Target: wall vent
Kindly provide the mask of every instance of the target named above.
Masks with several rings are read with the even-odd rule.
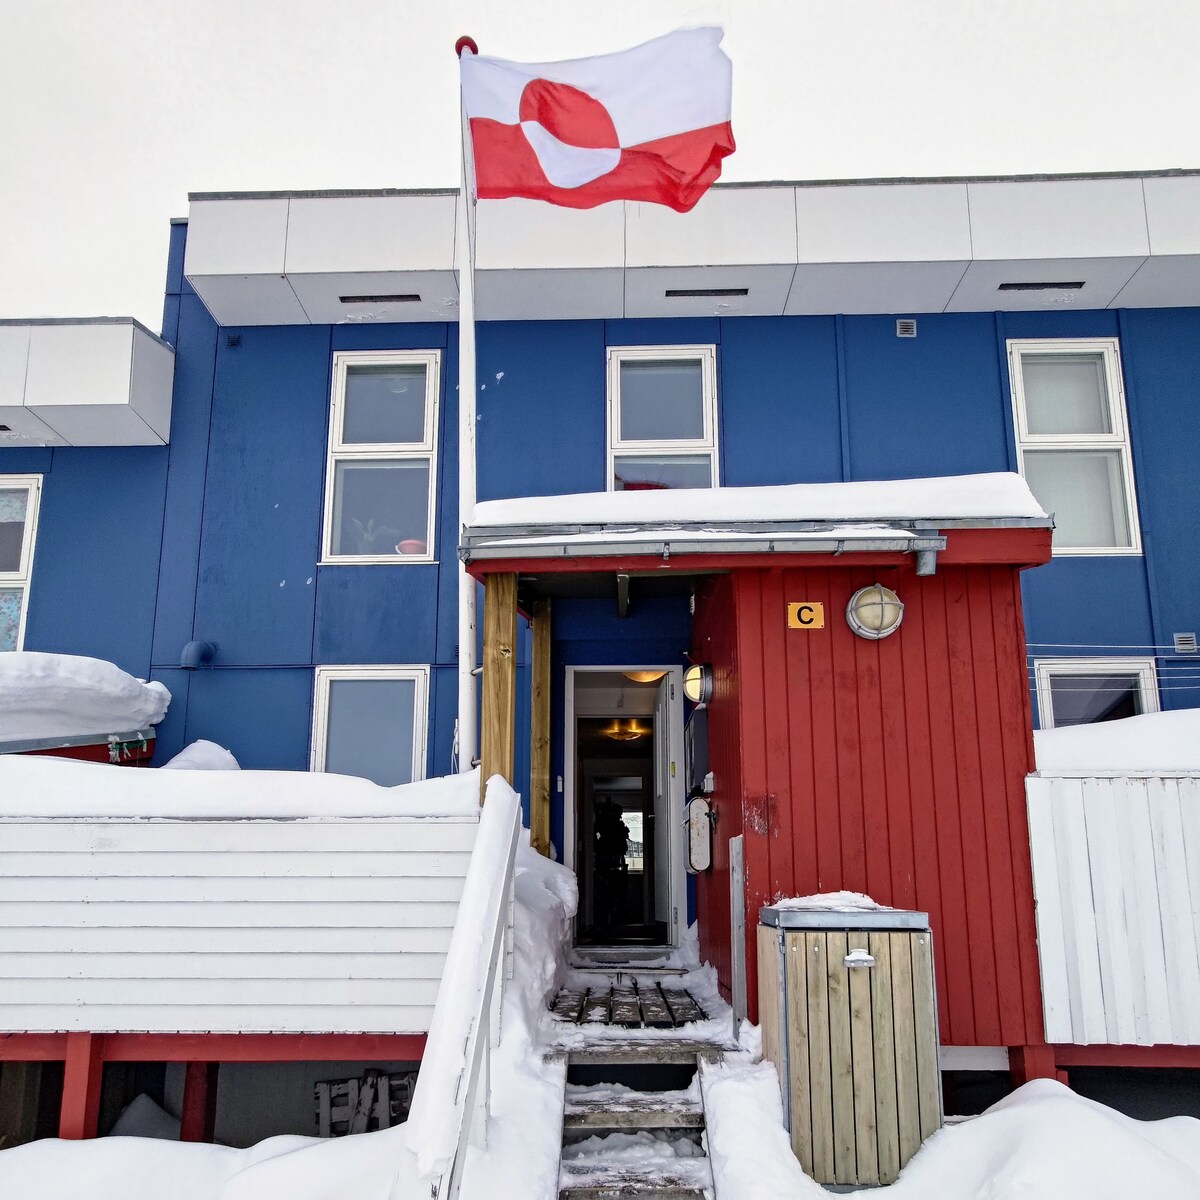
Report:
[[[1196,654],[1198,649],[1196,632],[1177,632],[1173,635],[1175,654]]]
[[[917,335],[917,323],[915,319],[907,318],[905,319],[896,319],[895,329],[897,338],[915,338]]]
[[[998,285],[998,291],[1075,291],[1083,289],[1085,285],[1084,281],[1021,281],[1017,282],[1005,282]]]
[[[421,299],[420,294],[382,294],[378,295],[347,295],[339,296],[339,301],[344,304],[379,304],[402,303],[418,303]]]
[[[665,289],[665,298],[707,298],[730,297],[743,297],[748,295],[748,287],[716,287],[712,288],[701,288]]]

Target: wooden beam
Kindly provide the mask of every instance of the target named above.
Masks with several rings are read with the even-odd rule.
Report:
[[[214,1138],[219,1063],[190,1062],[186,1064],[181,1115],[180,1141],[212,1143]]]
[[[484,635],[482,665],[481,769],[481,802],[486,782],[492,775],[500,775],[512,785],[514,771],[516,632],[516,574],[493,574],[485,579]]]
[[[103,1064],[103,1035],[88,1033],[69,1033],[67,1037],[64,1067],[64,1077],[60,1115],[59,1138],[75,1140],[96,1137],[99,1111]]]
[[[551,681],[551,600],[545,599],[534,603],[532,611],[531,713],[530,728],[530,826],[532,848],[539,853],[548,857],[550,842],[550,795]]]

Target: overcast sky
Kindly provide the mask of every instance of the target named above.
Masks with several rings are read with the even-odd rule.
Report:
[[[532,61],[576,57],[620,49],[680,26],[721,24],[733,65],[734,128],[739,150],[725,164],[725,179],[804,179],[1200,168],[1200,0],[441,0],[0,0],[0,317],[133,315],[158,330],[169,218],[186,215],[188,191],[447,186],[458,182],[457,34],[472,33],[484,54]]]

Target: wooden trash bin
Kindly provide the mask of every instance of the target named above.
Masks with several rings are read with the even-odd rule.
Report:
[[[942,1124],[942,1114],[931,934],[927,914],[896,910],[832,911],[762,907],[758,932],[759,1009],[763,1035],[763,1056],[775,1064],[780,1077],[784,1110],[794,1152],[806,1172],[821,1184],[866,1185],[891,1183],[924,1140]]]

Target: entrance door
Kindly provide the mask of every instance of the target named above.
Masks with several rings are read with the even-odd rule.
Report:
[[[677,943],[684,890],[683,861],[681,851],[682,779],[677,752],[682,740],[681,672],[664,668],[658,678],[644,679],[652,668],[568,668],[565,803],[565,859],[579,877],[580,901],[576,922],[576,942],[588,946],[669,946]]]

